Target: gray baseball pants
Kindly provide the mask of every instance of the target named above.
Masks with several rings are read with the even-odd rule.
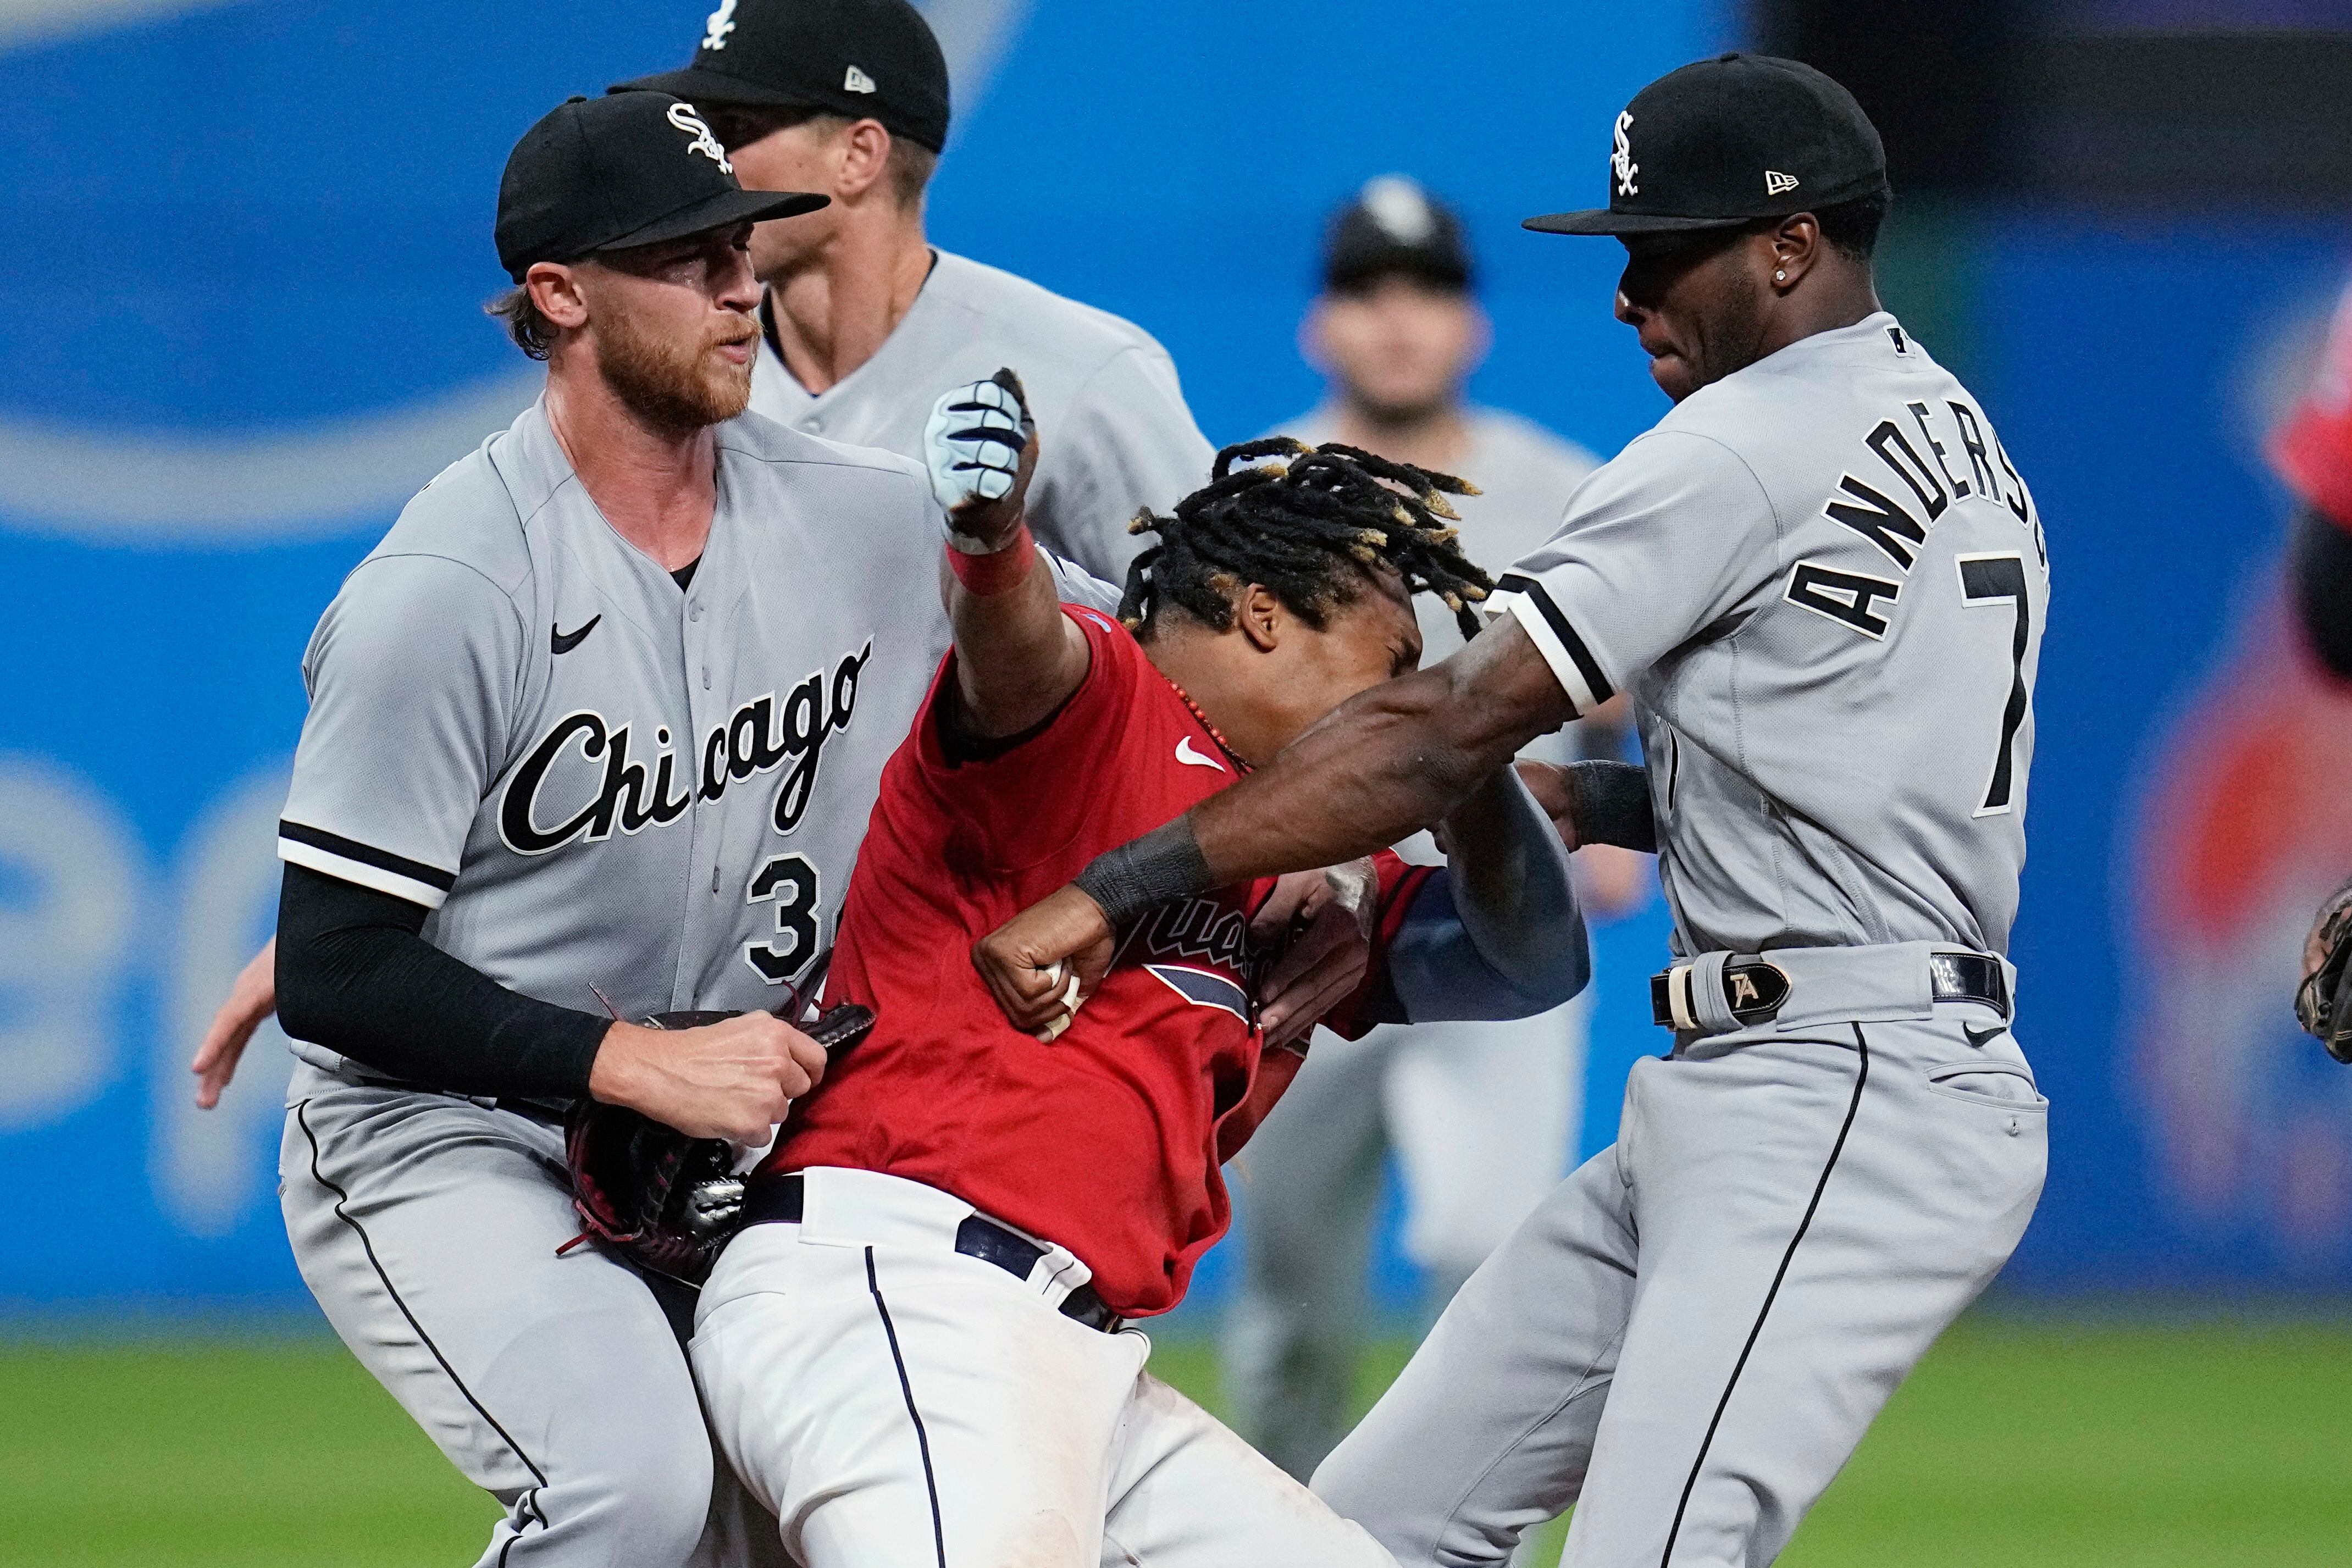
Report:
[[[507,1507],[478,1559],[479,1568],[703,1568],[779,1560],[773,1520],[762,1517],[714,1452],[682,1344],[690,1331],[692,1291],[641,1275],[589,1245],[559,1258],[555,1249],[580,1228],[571,1203],[560,1128],[457,1097],[355,1085],[298,1063],[290,1088],[280,1163],[281,1206],[299,1270],[340,1337],[463,1473]]]
[[[1392,1389],[1316,1473],[1314,1489],[1339,1512],[1364,1524],[1406,1567],[1501,1563],[1524,1531],[1575,1505],[1564,1563],[1571,1568],[1759,1568],[1774,1560],[1904,1376],[2000,1270],[2021,1236],[2043,1184],[2047,1108],[2022,1054],[1987,1007],[1940,1002],[1927,1018],[1807,1027],[1801,1036],[1700,1040],[1668,1058],[1640,1061],[1628,1084],[1618,1142],[1572,1174],[1465,1285]]]

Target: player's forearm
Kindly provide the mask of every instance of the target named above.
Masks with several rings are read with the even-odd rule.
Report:
[[[1188,818],[1214,887],[1249,877],[1333,864],[1373,852],[1446,817],[1534,737],[1558,727],[1565,716],[1558,687],[1516,624],[1500,622],[1455,656],[1434,667],[1373,688],[1334,710],[1251,779],[1202,802]]]
[[[1336,709],[1287,747],[1271,764],[1142,839],[1097,857],[1076,883],[1114,927],[1150,905],[1259,876],[1340,863],[1375,852],[1442,818],[1535,736],[1555,729],[1567,717],[1564,696],[1517,625],[1499,622],[1462,653],[1436,667],[1376,686]]]
[[[951,573],[946,589],[956,652],[958,724],[975,737],[992,739],[1021,733],[1049,717],[1085,678],[1088,657],[1085,634],[1062,612],[1055,576],[1024,536],[1003,565],[1013,584],[994,592],[981,592]]]
[[[1548,816],[1510,766],[1492,772],[1446,820],[1450,893],[1465,936],[1487,969],[1536,1005],[1526,1009],[1531,1012],[1564,1002],[1582,988],[1591,973],[1584,927],[1568,851]],[[1415,1019],[1456,1015],[1414,1012]]]
[[[289,864],[280,902],[277,978],[280,1018],[289,1034],[339,1052],[383,1075],[458,1093],[567,1099],[586,1095],[591,1071],[610,1020],[514,993],[421,938],[423,910],[402,900]]]

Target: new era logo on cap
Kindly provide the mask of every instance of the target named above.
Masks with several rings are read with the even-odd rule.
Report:
[[[1800,183],[1797,177],[1778,171],[1767,169],[1764,175],[1765,187],[1768,196],[1777,196],[1797,188]]]
[[[843,87],[845,91],[869,94],[877,91],[877,84],[869,76],[853,63],[846,68]]]

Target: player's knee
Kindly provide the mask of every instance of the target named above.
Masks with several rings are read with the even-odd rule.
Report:
[[[611,1543],[614,1562],[646,1564],[649,1568],[674,1568],[691,1558],[709,1517],[715,1471],[709,1438],[697,1413],[690,1423],[659,1415],[623,1423],[599,1434],[593,1451],[571,1455],[571,1461],[551,1476],[553,1484],[540,1504],[550,1530],[597,1536]]]

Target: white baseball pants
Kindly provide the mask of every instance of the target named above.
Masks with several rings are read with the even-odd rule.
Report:
[[[1391,1390],[1315,1474],[1316,1492],[1366,1527],[1408,1567],[1501,1563],[1525,1531],[1575,1504],[1564,1563],[1570,1568],[1759,1568],[1774,1560],[1911,1366],[1996,1274],[2023,1233],[2044,1179],[2047,1112],[2022,1054],[1989,1008],[1941,1003],[1927,1019],[1809,1028],[1806,1037],[1705,1041],[1634,1067],[1616,1144],[1575,1172],[1467,1282]]]
[[[1228,1430],[1143,1369],[1150,1341],[1133,1329],[1107,1334],[1059,1314],[1055,1304],[1086,1273],[1048,1257],[1027,1281],[952,1249],[957,1228],[974,1210],[944,1192],[886,1175],[821,1168],[807,1173],[803,1223],[753,1225],[731,1241],[704,1291],[690,1353],[719,1445],[752,1494],[778,1514],[783,1548],[804,1568],[1394,1568],[1363,1529],[1340,1519]]]

